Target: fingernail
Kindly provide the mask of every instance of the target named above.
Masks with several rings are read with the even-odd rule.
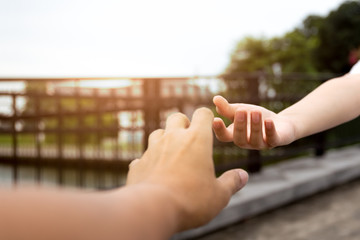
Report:
[[[247,172],[243,170],[239,170],[238,173],[240,177],[241,181],[240,188],[244,187],[248,181],[249,176]]]
[[[214,121],[213,124],[213,128],[217,129],[220,128],[220,124],[219,123]]]
[[[272,123],[270,122],[265,121],[265,127],[269,130],[273,129],[272,128]]]
[[[245,120],[245,113],[240,111],[236,112],[236,119],[241,122],[244,122]]]
[[[257,123],[261,122],[260,121],[260,114],[257,112],[252,112],[251,116],[252,118],[252,122]]]

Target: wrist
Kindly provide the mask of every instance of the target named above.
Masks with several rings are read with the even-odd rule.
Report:
[[[304,130],[303,125],[299,119],[300,116],[299,115],[295,113],[289,112],[285,109],[285,110],[279,113],[278,116],[282,118],[284,122],[285,122],[288,124],[288,128],[292,130],[289,131],[289,138],[287,143],[285,144],[288,144],[301,138],[304,137]]]
[[[132,216],[128,220],[138,229],[142,229],[141,231],[144,235],[144,239],[168,239],[175,233],[182,230],[182,224],[184,217],[183,211],[175,196],[175,194],[166,187],[159,184],[145,183],[141,183],[127,186],[117,193],[120,194],[116,201],[118,205],[120,205],[119,214],[120,218],[126,210],[126,216]],[[128,204],[122,205],[121,201],[130,202],[130,207]]]

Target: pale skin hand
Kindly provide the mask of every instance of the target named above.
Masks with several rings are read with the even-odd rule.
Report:
[[[201,225],[209,221],[226,206],[231,196],[245,185],[248,179],[247,173],[240,169],[231,170],[216,179],[212,157],[212,139],[211,126],[213,119],[212,111],[206,109],[200,109],[195,112],[191,123],[183,114],[174,114],[167,120],[166,129],[153,132],[149,140],[149,147],[141,158],[132,162],[127,180],[127,186],[115,190],[103,192],[88,192],[53,189],[33,188],[0,189],[0,239],[35,239],[39,240],[88,239],[106,239],[157,240],[168,239],[176,232]]]
[[[238,103],[232,104],[228,103],[226,99],[221,96],[215,96],[213,101],[216,106],[216,109],[219,114],[231,120],[233,123],[226,127],[221,118],[215,118],[213,124],[213,128],[217,138],[221,141],[226,142],[234,142],[238,147],[249,149],[265,149],[288,144],[295,140],[295,128],[293,122],[289,118],[281,116],[265,108],[259,106],[248,104],[242,104]]]
[[[360,115],[360,74],[348,74],[340,77],[332,79],[324,83],[298,102],[277,114],[262,107],[248,104],[229,104],[223,97],[219,96],[214,97],[213,101],[219,114],[230,119],[234,122],[227,128],[220,118],[214,119],[213,128],[217,138],[221,141],[229,142],[233,141],[239,147],[250,149],[265,149],[288,144],[298,139],[333,127],[356,118]]]

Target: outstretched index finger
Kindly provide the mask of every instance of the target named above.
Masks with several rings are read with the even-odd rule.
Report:
[[[191,129],[195,129],[201,131],[206,131],[210,134],[212,134],[212,125],[214,117],[214,116],[211,110],[207,108],[203,107],[196,110],[193,115],[191,123],[189,128]]]

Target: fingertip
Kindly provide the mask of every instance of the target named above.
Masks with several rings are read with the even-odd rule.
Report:
[[[241,189],[247,184],[249,177],[248,173],[245,170],[241,169],[237,169],[237,171],[240,177],[240,181],[239,188],[237,191],[239,191]]]
[[[266,119],[264,122],[266,138],[269,140],[270,140],[276,136],[275,124],[274,123],[271,119]]]
[[[223,141],[228,140],[226,128],[225,124],[221,121],[223,120],[218,120],[213,122],[212,127],[216,136],[219,139],[217,140]]]
[[[234,169],[226,172],[222,174],[219,178],[219,180],[225,189],[232,195],[234,194],[244,187],[248,181],[249,176],[247,172],[242,169]]]
[[[223,122],[221,118],[215,117],[213,121],[213,128],[218,129],[222,127]]]
[[[220,96],[217,95],[215,96],[214,96],[212,100],[215,105],[216,105],[218,97]]]
[[[264,120],[265,128],[266,130],[270,131],[274,129],[274,124],[272,120],[270,119],[266,119]]]
[[[216,106],[217,105],[224,103],[228,103],[228,102],[224,97],[220,95],[216,95],[215,97],[214,95],[213,102]]]
[[[215,96],[214,96],[212,100],[215,105],[216,103],[217,100],[216,99],[221,96],[217,95]]]
[[[234,106],[228,102],[225,98],[219,95],[218,95],[213,98],[213,101],[216,107],[216,111],[221,115],[232,120],[233,120],[235,110],[235,106]]]
[[[201,107],[201,108],[196,109],[194,113],[193,112],[192,120],[190,124],[190,128],[200,129],[209,128],[211,131],[211,126],[213,122],[214,116],[213,112],[209,109],[205,107]]]
[[[201,107],[199,108],[195,111],[193,116],[197,115],[195,114],[199,115],[206,116],[204,117],[212,119],[214,118],[214,114],[209,108],[205,107]]]
[[[219,123],[215,123],[216,126],[214,127],[214,122],[213,125],[213,129],[216,137],[219,141],[226,142],[232,142],[233,140],[233,136],[231,132],[227,130],[227,129],[224,123],[222,122],[217,122]]]
[[[223,99],[225,98],[220,95],[215,95],[213,98],[213,100],[222,99]]]
[[[251,115],[251,121],[256,124],[261,123],[262,113],[258,111],[252,111],[250,115]]]
[[[235,112],[234,117],[234,121],[242,122],[246,121],[247,116],[247,112],[245,110],[237,109]]]
[[[273,148],[277,146],[277,141],[278,137],[276,132],[275,125],[273,121],[269,119],[266,119],[264,122],[265,128],[266,142],[269,148]]]

